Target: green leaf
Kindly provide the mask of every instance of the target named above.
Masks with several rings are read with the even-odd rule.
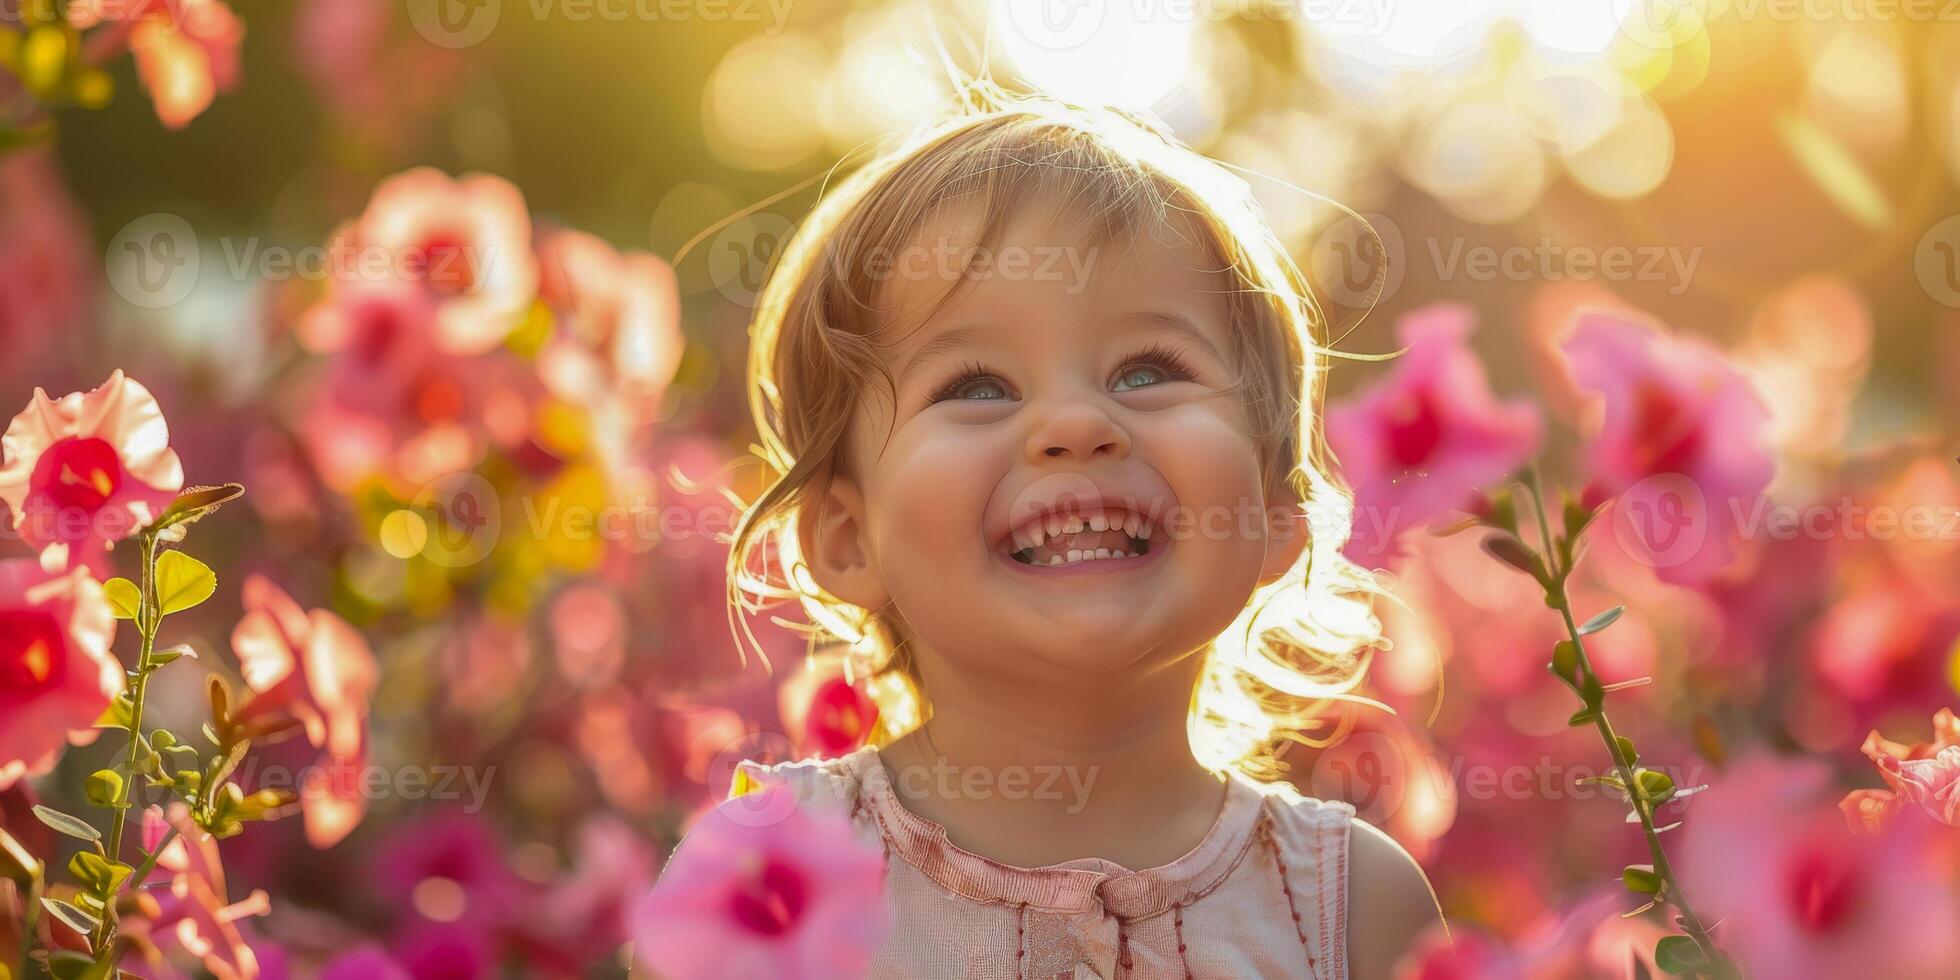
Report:
[[[1604,611],[1596,615],[1579,627],[1578,632],[1582,635],[1587,635],[1601,631],[1615,622],[1627,610],[1623,604]]]
[[[1563,640],[1556,643],[1550,667],[1554,674],[1571,683],[1575,683],[1578,675],[1579,659],[1576,645],[1569,640]]]
[[[203,563],[180,551],[171,550],[158,557],[156,571],[156,594],[162,613],[166,615],[191,609],[202,603],[216,591],[217,579],[211,569]]]
[[[32,808],[35,815],[42,823],[67,836],[86,841],[99,841],[102,837],[96,828],[79,818],[43,805],[36,804]]]
[[[1708,964],[1693,939],[1682,935],[1670,935],[1660,939],[1656,947],[1655,964],[1665,972],[1674,975],[1681,975],[1704,968]]]
[[[114,807],[121,798],[124,782],[120,774],[111,769],[99,769],[88,776],[85,782],[85,794],[92,804],[102,807]]]
[[[110,961],[106,960],[99,963],[88,956],[78,951],[65,949],[49,952],[46,963],[49,974],[58,980],[106,980],[110,975]]]
[[[136,584],[125,578],[117,577],[104,582],[103,586],[116,617],[123,620],[136,620],[141,603],[140,592]]]
[[[1625,736],[1616,735],[1615,738],[1626,763],[1630,765],[1637,761],[1638,755],[1634,742],[1629,738]]]
[[[96,728],[115,729],[128,729],[133,710],[126,691],[114,698],[109,706],[92,726]]]
[[[90,933],[100,925],[100,919],[71,903],[43,896],[42,903],[46,908],[76,932],[86,935]]]
[[[1592,724],[1598,716],[1598,712],[1591,708],[1583,708],[1571,715],[1567,722],[1570,727],[1582,727]]]
[[[1656,805],[1664,803],[1674,795],[1675,787],[1673,780],[1665,773],[1658,770],[1642,769],[1635,776],[1636,786],[1641,796]]]
[[[1651,865],[1630,865],[1623,869],[1622,876],[1623,883],[1629,890],[1643,894],[1654,895],[1660,892],[1663,880],[1654,871]]]
[[[184,644],[178,644],[165,649],[153,651],[150,658],[153,666],[161,666],[185,657],[197,660],[197,655],[194,649]]]
[[[158,519],[156,526],[159,530],[178,525],[188,525],[208,516],[225,504],[244,494],[244,487],[236,482],[221,485],[192,487],[183,491]]]
[[[1541,581],[1544,577],[1537,557],[1515,538],[1507,535],[1493,535],[1483,542],[1484,549],[1495,558]]]

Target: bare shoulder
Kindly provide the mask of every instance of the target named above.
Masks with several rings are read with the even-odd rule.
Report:
[[[1388,977],[1396,960],[1413,945],[1423,929],[1442,918],[1430,883],[1419,865],[1397,841],[1368,822],[1358,818],[1351,821],[1349,872],[1349,975],[1356,980],[1375,980]]]

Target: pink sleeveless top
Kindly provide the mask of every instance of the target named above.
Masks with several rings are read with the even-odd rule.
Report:
[[[1197,978],[1291,977],[1347,980],[1347,861],[1352,805],[1303,797],[1286,785],[1265,785],[1232,775],[1221,814],[1196,848],[1169,864],[1139,872],[1096,857],[1033,869],[1003,865],[950,844],[942,827],[903,809],[874,750],[866,747],[840,759],[764,766],[742,762],[744,775],[759,783],[788,785],[801,801],[842,804],[863,840],[881,844],[886,853],[885,894],[896,924],[870,975],[881,980],[925,978]]]

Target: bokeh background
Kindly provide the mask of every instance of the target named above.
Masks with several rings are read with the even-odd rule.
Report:
[[[1880,853],[1833,851],[1804,815],[1885,781],[1861,749],[1869,731],[1923,743],[1960,679],[1960,15],[1938,3],[1413,0],[1169,3],[457,0],[232,0],[244,27],[237,74],[187,126],[165,127],[130,58],[105,64],[117,92],[103,109],[60,108],[52,135],[0,157],[0,408],[95,385],[121,367],[157,394],[191,483],[243,482],[247,498],[195,529],[196,550],[221,576],[218,598],[168,630],[223,674],[244,577],[260,572],[359,628],[383,671],[371,705],[369,762],[451,779],[448,794],[390,791],[333,847],[311,847],[297,818],[257,827],[224,845],[234,891],[265,888],[274,908],[251,927],[263,964],[304,975],[354,948],[424,976],[619,974],[626,910],[741,754],[835,755],[893,728],[828,660],[807,661],[791,609],[749,620],[769,667],[730,634],[721,532],[759,482],[742,379],[746,321],[770,257],[836,165],[860,161],[874,139],[937,117],[967,74],[1152,112],[1197,149],[1240,167],[1333,310],[1342,351],[1422,356],[1334,367],[1329,410],[1365,516],[1407,505],[1358,548],[1396,578],[1370,691],[1398,713],[1359,712],[1345,742],[1290,757],[1303,789],[1353,801],[1423,861],[1479,975],[1624,976],[1667,926],[1656,916],[1629,918],[1616,870],[1645,852],[1620,807],[1573,780],[1604,762],[1596,737],[1565,726],[1571,697],[1542,667],[1560,626],[1527,580],[1495,566],[1470,536],[1434,537],[1419,528],[1536,457],[1549,484],[1576,492],[1605,478],[1598,394],[1626,388],[1634,443],[1690,468],[1764,459],[1775,475],[1736,498],[1813,517],[1789,535],[1731,519],[1720,560],[1654,561],[1604,518],[1574,591],[1586,607],[1631,607],[1595,652],[1607,681],[1653,677],[1615,700],[1615,722],[1684,785],[1715,786],[1665,839],[1711,875],[1739,879],[1778,928],[1755,962],[1834,963],[1952,933],[1953,844],[1881,837]],[[351,313],[352,333],[321,324],[347,297],[278,261],[391,219],[431,228],[463,212],[537,276],[480,345],[417,337],[399,309]],[[1586,310],[1628,338],[1611,383],[1564,345]],[[193,730],[202,677],[187,670],[152,694],[153,709]],[[60,802],[101,759],[75,750],[35,790]],[[1739,385],[1763,408],[1760,426],[1692,394]],[[1917,510],[1920,530],[1869,534],[1868,514]],[[553,506],[625,521],[626,534],[589,533]],[[1887,890],[1933,895],[1909,915],[1873,904]],[[1716,805],[1724,782],[1761,791],[1762,807]],[[1746,838],[1784,849],[1742,860],[1720,845]]]

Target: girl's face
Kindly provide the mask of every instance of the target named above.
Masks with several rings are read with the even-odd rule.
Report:
[[[960,275],[977,227],[972,218],[942,217],[909,251],[890,257],[879,303],[897,403],[865,392],[848,438],[852,477],[840,478],[832,512],[849,518],[818,521],[813,566],[830,572],[832,592],[850,602],[897,611],[916,646],[965,668],[1038,679],[1042,664],[1095,673],[1166,664],[1199,649],[1232,621],[1259,582],[1290,567],[1304,541],[1271,516],[1295,501],[1270,492],[1234,381],[1223,274],[1194,234],[1160,228],[1131,242],[1099,247],[1061,244],[1078,238],[1045,233],[1047,210],[1028,207],[965,282]],[[930,319],[919,321],[955,285],[960,287]]]

